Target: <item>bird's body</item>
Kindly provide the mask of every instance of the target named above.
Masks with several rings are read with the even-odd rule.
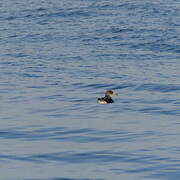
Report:
[[[97,99],[97,103],[102,104],[106,104],[113,103],[114,102],[112,98],[112,96],[117,96],[117,93],[115,93],[111,90],[107,90],[109,91],[106,91],[105,96],[101,98],[99,98]]]
[[[111,97],[106,96],[104,97],[96,99],[98,100],[96,101],[100,104],[104,104],[113,103],[114,102]]]

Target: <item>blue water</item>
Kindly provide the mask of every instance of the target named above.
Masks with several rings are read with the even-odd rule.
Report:
[[[180,3],[176,0],[138,0],[134,1],[98,0],[27,0],[1,0],[0,5],[0,163],[0,179],[7,180],[137,180],[147,179],[158,180],[180,180],[180,175],[180,44]],[[112,89],[120,95],[114,98],[115,103],[106,105],[100,105],[96,103],[96,98],[102,96],[107,89]]]

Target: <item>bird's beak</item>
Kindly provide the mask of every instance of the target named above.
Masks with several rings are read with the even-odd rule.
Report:
[[[115,93],[112,95],[117,96],[118,96],[118,93]]]

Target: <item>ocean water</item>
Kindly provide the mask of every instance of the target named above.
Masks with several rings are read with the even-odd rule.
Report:
[[[176,0],[128,0],[124,1],[110,0],[27,0],[1,0],[0,5],[0,179],[7,180],[137,180],[180,180],[180,174],[180,43],[180,2]],[[118,93],[114,104],[100,105],[95,102],[97,98],[102,96],[107,89],[111,89]]]

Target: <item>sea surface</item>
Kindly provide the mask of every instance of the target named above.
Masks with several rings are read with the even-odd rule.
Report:
[[[61,0],[0,0],[0,7],[0,180],[7,180],[180,180],[180,175],[180,1],[175,0]],[[105,91],[110,89],[119,94],[114,99],[115,103],[104,105],[97,104],[96,99],[103,96]]]

